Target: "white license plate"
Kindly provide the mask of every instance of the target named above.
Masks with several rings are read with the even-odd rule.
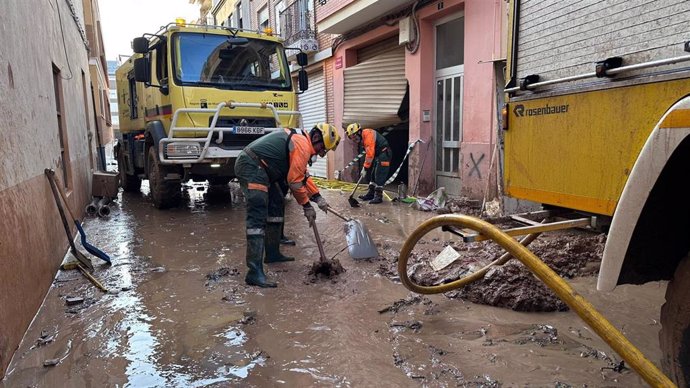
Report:
[[[235,127],[234,133],[239,134],[246,134],[259,135],[264,134],[264,128],[260,127],[254,127],[238,126],[240,127]]]

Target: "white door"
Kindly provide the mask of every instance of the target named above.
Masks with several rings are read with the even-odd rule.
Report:
[[[309,75],[309,88],[305,93],[298,95],[298,108],[302,114],[302,124],[304,129],[309,130],[316,124],[320,122],[326,122],[327,118],[325,94],[325,85],[323,72],[320,70]],[[327,177],[327,157],[322,158],[318,157],[317,160],[309,169],[310,175],[321,177]]]
[[[438,23],[435,28],[436,45],[435,76],[435,104],[434,125],[436,141],[436,187],[445,187],[448,194],[458,196],[461,191],[461,162],[460,144],[462,140],[462,120],[464,44],[464,16],[455,16]]]

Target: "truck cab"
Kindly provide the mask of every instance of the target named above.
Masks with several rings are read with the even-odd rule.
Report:
[[[258,137],[284,127],[298,127],[300,114],[296,110],[296,96],[285,49],[280,39],[265,32],[239,30],[216,26],[197,26],[178,22],[167,25],[155,34],[146,34],[133,40],[134,55],[116,70],[121,136],[115,150],[120,172],[121,183],[125,191],[139,191],[142,179],[149,179],[152,201],[158,209],[174,206],[181,200],[181,183],[187,180],[208,181],[213,185],[227,184],[234,176],[234,163],[241,150]],[[307,89],[306,74],[302,68],[298,76],[300,92]],[[300,53],[297,57],[300,65],[306,66],[306,56]]]

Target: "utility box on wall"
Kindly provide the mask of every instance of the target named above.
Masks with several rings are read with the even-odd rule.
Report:
[[[407,44],[413,40],[412,24],[412,19],[409,17],[405,17],[407,18],[400,19],[398,23],[399,25],[399,45]]]

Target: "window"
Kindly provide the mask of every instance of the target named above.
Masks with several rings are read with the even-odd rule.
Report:
[[[242,29],[243,27],[242,9],[242,5],[241,1],[237,4],[235,14],[236,14],[237,22],[237,28]]]
[[[228,17],[226,25],[230,27],[231,28],[236,28],[236,19],[234,15],[235,14],[230,14]]]
[[[130,112],[130,119],[137,119],[138,116],[137,102],[138,104],[137,95],[136,80],[135,82],[133,71],[128,74],[129,94],[129,98],[128,100]]]
[[[276,35],[280,36],[281,34],[282,29],[281,27],[283,22],[282,20],[281,13],[285,10],[285,6],[284,1],[280,0],[275,6],[275,31]]]
[[[268,8],[269,7],[265,6],[263,8],[258,11],[258,27],[259,31],[263,31],[264,29],[269,27],[269,13]]]
[[[85,127],[87,134],[88,146],[89,158],[89,162],[91,170],[95,169],[94,168],[94,162],[92,140],[92,135],[90,126],[89,113],[89,108],[87,87],[86,82],[85,73],[82,69],[81,73],[82,83],[83,100],[84,104],[85,123]]]
[[[64,103],[62,85],[62,79],[60,69],[53,64],[53,76],[55,99],[58,134],[60,149],[60,161],[62,172],[62,183],[65,188],[70,188],[71,174],[71,168],[69,154],[67,137],[64,113]]]
[[[229,42],[226,36],[209,34],[176,33],[173,38],[174,51],[172,57],[175,58],[173,72],[176,82],[183,85],[193,85],[235,90],[273,90],[290,91],[292,87],[290,74],[282,44],[275,42],[257,39],[248,39],[248,43],[234,44]]]

